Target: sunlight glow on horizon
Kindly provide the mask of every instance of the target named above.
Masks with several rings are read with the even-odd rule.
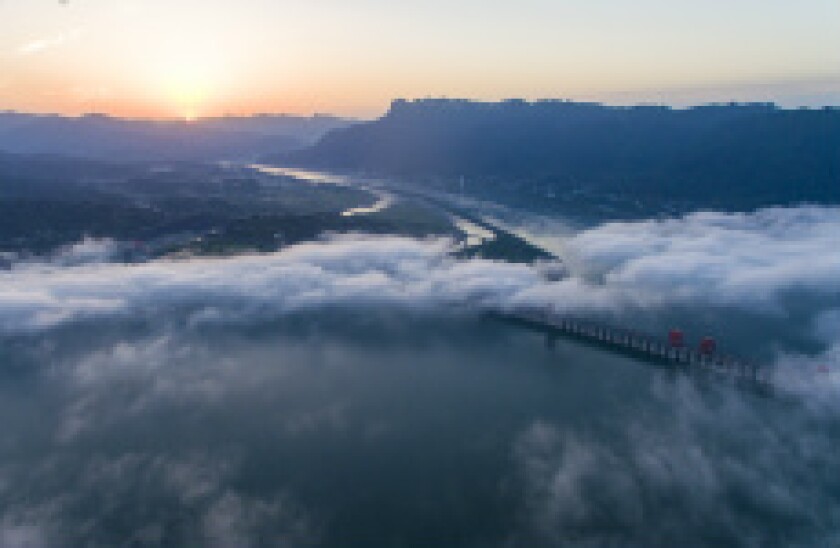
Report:
[[[210,58],[187,54],[173,52],[170,58],[163,61],[158,69],[158,83],[171,107],[182,115],[186,120],[194,120],[206,112],[207,102],[211,99],[214,89],[218,89],[223,77],[220,68],[214,67]]]
[[[341,0],[254,0],[246,5],[230,0],[87,0],[62,6],[49,1],[5,0],[0,7],[0,109],[77,114],[96,111],[128,117],[189,118],[262,112],[314,113],[327,112],[362,117],[380,114],[394,97],[450,96],[492,100],[507,98],[563,98],[625,103],[654,102],[678,104],[733,100],[777,101],[789,105],[840,104],[840,1],[804,0],[795,5],[781,0],[744,0],[735,6],[722,0],[675,2],[644,0],[632,3],[615,0],[529,0],[490,4],[476,0],[390,3],[383,0],[359,0],[351,5]]]

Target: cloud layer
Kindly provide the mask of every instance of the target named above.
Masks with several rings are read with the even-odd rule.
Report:
[[[397,541],[413,538],[399,526],[419,516],[461,533],[477,507],[482,512],[469,524],[483,546],[489,537],[506,546],[603,545],[627,542],[643,545],[683,544],[683,540],[744,546],[791,542],[825,546],[837,542],[840,463],[831,447],[840,423],[840,385],[833,373],[817,378],[792,375],[817,363],[836,364],[840,354],[837,255],[834,235],[840,233],[840,210],[805,207],[735,215],[701,213],[673,220],[603,225],[566,240],[569,278],[549,282],[544,267],[452,258],[450,240],[348,236],[292,247],[274,254],[154,262],[138,265],[108,264],[114,242],[86,241],[45,263],[18,263],[0,274],[0,412],[8,420],[0,447],[0,545],[114,542],[115,530],[142,546],[174,540],[205,545],[314,545],[331,535],[392,533]],[[584,314],[664,315],[673,307],[748,313],[789,328],[794,308],[823,348],[817,356],[781,349],[779,364],[793,399],[756,398],[721,384],[707,386],[570,344],[549,353],[532,334],[475,323],[447,311],[502,309],[539,305]],[[489,514],[499,526],[484,530]]]
[[[571,239],[568,245],[573,261],[582,275],[601,276],[606,284],[613,287],[650,294],[660,294],[670,301],[682,299],[712,304],[773,307],[784,292],[799,290],[822,296],[840,296],[840,254],[837,250],[837,238],[840,233],[840,209],[804,206],[796,208],[773,208],[751,213],[728,214],[711,212],[699,212],[677,219],[628,223],[610,223],[582,233]]]
[[[211,310],[222,308],[230,312],[273,314],[328,305],[383,302],[430,305],[478,302],[498,303],[524,289],[539,283],[538,273],[527,267],[482,261],[460,262],[447,258],[450,241],[398,238],[340,237],[327,241],[296,246],[272,255],[256,255],[222,259],[192,259],[188,261],[159,261],[136,266],[98,263],[68,268],[52,265],[22,265],[0,275],[0,328],[6,331],[45,328],[74,319],[101,315],[152,312],[160,308],[183,306]]]
[[[21,264],[0,275],[0,330],[7,332],[45,328],[77,318],[111,314],[133,314],[153,311],[160,307],[186,307],[195,312],[205,308],[203,318],[253,314],[274,315],[305,308],[378,302],[424,307],[460,306],[495,309],[550,305],[559,311],[614,314],[647,310],[655,315],[677,307],[726,308],[783,321],[797,312],[797,322],[816,322],[818,316],[840,308],[840,257],[836,245],[840,227],[840,208],[805,207],[762,210],[752,214],[698,213],[671,220],[605,224],[566,239],[564,259],[572,275],[559,281],[546,281],[540,267],[477,260],[457,261],[448,256],[452,243],[444,239],[421,240],[399,237],[346,236],[292,247],[274,254],[182,261],[160,261],[139,265],[100,263],[112,253],[113,242],[86,241],[58,256],[52,264]]]

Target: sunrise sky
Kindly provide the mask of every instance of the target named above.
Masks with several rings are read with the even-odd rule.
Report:
[[[679,105],[720,100],[772,100],[787,105],[840,105],[840,0],[517,0],[446,0],[89,0],[0,0],[0,109],[63,113],[104,112],[121,116],[181,118],[261,112],[330,113],[367,117],[381,113],[393,97],[454,96],[486,99],[556,97],[624,103],[659,102]]]

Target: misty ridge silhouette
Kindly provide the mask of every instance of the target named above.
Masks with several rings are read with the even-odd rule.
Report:
[[[466,192],[491,200],[517,205],[549,207],[554,198],[576,192],[631,195],[656,201],[684,200],[696,207],[734,209],[800,203],[840,203],[840,110],[833,108],[785,110],[769,103],[712,104],[683,109],[654,105],[620,107],[558,100],[483,102],[458,99],[397,100],[382,118],[363,122],[322,115],[307,117],[280,115],[211,118],[192,121],[129,120],[102,115],[76,117],[0,112],[0,151],[21,154],[51,154],[106,161],[254,161],[397,177],[420,185],[431,181],[447,190],[461,191],[459,180],[467,179]]]
[[[474,184],[492,193],[491,185],[535,185],[553,194],[587,186],[605,192],[627,192],[664,197],[703,200],[716,196],[753,203],[840,202],[840,110],[834,108],[785,110],[768,103],[713,104],[683,109],[655,106],[612,107],[600,104],[548,100],[533,102],[515,99],[497,103],[441,99],[396,100],[382,119],[332,131],[311,148],[277,156],[274,160],[330,169],[365,171],[396,176],[455,179],[464,176],[479,181]]]
[[[204,161],[252,159],[264,154],[301,148],[316,141],[330,130],[347,125],[349,121],[326,115],[304,116],[278,115],[231,116],[201,119],[197,121],[126,119],[99,114],[72,117],[0,111],[0,151],[24,154],[54,154],[106,161],[168,161],[177,160]]]

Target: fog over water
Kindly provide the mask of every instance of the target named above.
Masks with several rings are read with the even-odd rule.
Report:
[[[734,215],[698,213],[680,219],[604,225],[571,236],[563,242],[570,278],[546,282],[538,267],[451,258],[449,240],[354,236],[333,238],[264,255],[126,265],[107,263],[108,242],[85,242],[49,262],[20,263],[0,273],[0,408],[5,423],[0,442],[0,546],[208,545],[213,546],[468,546],[641,545],[828,546],[840,542],[840,460],[833,443],[840,431],[840,259],[836,250],[840,210],[803,207]],[[779,392],[772,397],[755,395],[720,380],[696,379],[566,341],[549,348],[541,335],[486,317],[483,312],[535,304],[657,331],[679,322],[694,338],[711,331],[724,344],[778,367]]]

